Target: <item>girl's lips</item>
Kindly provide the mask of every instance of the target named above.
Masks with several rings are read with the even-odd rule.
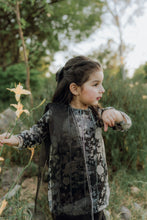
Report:
[[[103,97],[97,97],[97,100],[99,100]]]

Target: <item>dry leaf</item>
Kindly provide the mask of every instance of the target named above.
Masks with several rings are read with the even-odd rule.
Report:
[[[32,160],[34,153],[34,147],[30,148],[28,148],[31,152],[30,162]]]
[[[132,194],[136,194],[140,192],[140,189],[138,187],[132,186],[131,188],[131,192]]]
[[[8,202],[4,199],[1,204],[0,211],[0,216],[7,205]]]
[[[147,95],[142,95],[142,99],[147,99]]]

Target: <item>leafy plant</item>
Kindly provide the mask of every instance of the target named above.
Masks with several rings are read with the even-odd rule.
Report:
[[[4,137],[4,139],[10,138],[11,137],[13,133],[15,128],[17,125],[18,120],[23,113],[30,114],[28,110],[27,109],[23,109],[23,106],[20,99],[21,97],[21,95],[30,95],[31,93],[30,91],[23,89],[23,86],[19,83],[16,87],[11,89],[9,88],[6,89],[10,90],[10,91],[15,93],[15,98],[17,102],[17,104],[11,104],[12,106],[16,108],[16,122],[14,127],[9,134],[8,131],[6,133],[2,134],[0,138],[2,139],[1,143],[3,143],[3,138],[1,137]],[[18,182],[24,171],[26,169],[30,166],[34,153],[34,147],[30,148],[26,148],[29,149],[31,151],[31,155],[28,163],[23,169],[18,176],[15,182],[13,183],[12,184],[9,190],[6,195],[5,195],[3,200],[1,201],[0,206],[0,214],[1,216],[8,203],[9,195],[10,193],[14,188]],[[5,145],[4,143],[2,147],[1,146],[0,156],[0,160],[3,161],[4,161],[4,158],[2,157],[1,156],[3,152]],[[37,108],[43,104],[45,100],[43,100],[43,102],[38,106],[32,109],[33,110]],[[17,138],[19,137],[14,137]],[[1,168],[0,171],[1,173]]]
[[[147,88],[142,84],[133,84],[129,81],[123,81],[118,79],[116,80],[115,76],[111,77],[108,80],[107,73],[104,82],[104,86],[106,91],[103,97],[102,102],[103,106],[112,106],[127,113],[131,117],[132,121],[132,126],[129,131],[123,133],[114,131],[113,132],[111,128],[107,133],[104,133],[105,145],[106,145],[107,159],[110,166],[112,166],[113,170],[118,170],[123,164],[126,168],[137,169],[144,169],[147,164],[146,158],[147,152],[146,148],[147,144],[146,132],[147,128],[147,123],[146,125],[147,117],[146,111],[147,107],[147,100],[143,98],[146,93],[147,95]]]

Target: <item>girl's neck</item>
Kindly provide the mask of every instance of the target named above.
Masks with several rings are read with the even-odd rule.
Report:
[[[70,104],[70,105],[72,108],[85,110],[88,109],[88,105],[84,105],[80,103],[75,101],[74,99],[74,101],[72,100]]]

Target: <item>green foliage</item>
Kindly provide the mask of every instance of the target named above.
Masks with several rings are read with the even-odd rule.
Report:
[[[42,115],[44,111],[45,107],[46,104],[50,102],[51,102],[52,98],[53,95],[56,87],[55,74],[53,74],[48,78],[44,78],[44,80],[40,87],[35,90],[37,91],[33,92],[33,105],[34,107],[38,105],[45,99],[47,101],[38,109],[33,111],[30,116],[25,119],[25,123],[28,128],[34,124]],[[26,104],[27,108],[31,110],[31,108],[30,103],[26,102]]]
[[[42,79],[37,70],[37,74],[39,75],[35,75],[36,71],[33,72],[35,73],[30,75],[34,78],[32,79],[31,80],[31,84],[33,96],[33,107],[37,106],[44,100],[42,99],[46,99],[46,103],[45,103],[40,107],[31,112],[30,116],[22,115],[21,120],[22,124],[25,129],[29,129],[43,114],[45,107],[45,106],[49,101],[50,103],[56,86],[55,75],[51,75],[51,77],[47,78],[43,77],[43,79]],[[23,73],[25,66],[20,64],[15,65],[11,67],[13,68],[7,68],[8,72],[4,80],[3,78],[3,83],[5,83],[5,85],[1,84],[1,87],[0,87],[2,95],[1,100],[3,100],[1,106],[1,111],[10,106],[10,105],[13,101],[16,102],[14,99],[14,93],[9,93],[11,92],[6,90],[6,87],[15,87],[14,82],[18,83],[20,75],[18,74],[23,74]],[[7,160],[6,162],[11,164],[12,163],[13,163],[24,166],[28,161],[30,156],[30,152],[26,149],[22,150],[14,150],[13,148],[7,147],[5,147],[3,153],[3,157]],[[29,101],[28,100],[29,97],[25,97],[25,99],[23,99],[23,103],[27,109],[31,110],[32,108]],[[35,150],[35,153],[34,160],[38,160],[39,154],[39,146],[37,146]],[[14,130],[14,134],[16,134],[20,133],[21,127],[17,125],[15,129]],[[7,83],[6,78],[8,77],[8,73],[10,73],[9,77],[13,78],[9,81]],[[11,80],[12,80],[13,83],[11,83]],[[14,79],[15,76],[15,81]]]
[[[147,83],[147,61],[145,64],[140,66],[140,67],[135,70],[134,75],[132,79],[133,82]]]
[[[30,209],[30,207],[28,207],[28,203],[26,199],[26,201],[21,201],[20,198],[20,189],[13,198],[9,200],[8,205],[6,207],[5,211],[3,213],[2,218],[12,220],[17,219],[19,220],[32,219],[32,213]],[[11,208],[12,207],[14,208]]]
[[[104,44],[100,45],[99,50],[100,51],[95,50],[92,55],[91,57],[94,59],[97,59],[101,64],[105,70],[105,79],[107,76],[107,80],[113,76],[116,79],[122,79],[120,63],[118,57],[118,50],[117,52],[113,50],[114,44],[113,40],[111,39],[109,39],[107,43],[108,44]]]
[[[46,63],[46,60],[41,58],[43,58],[47,56],[51,58],[47,62],[51,62],[50,61],[52,57],[51,54],[60,49],[63,45],[60,39],[67,39],[72,38],[72,40],[76,39],[80,40],[89,35],[97,28],[98,28],[101,22],[101,16],[102,12],[103,4],[101,0],[92,0],[83,1],[73,0],[65,1],[59,0],[55,1],[53,0],[49,1],[35,0],[24,0],[20,2],[20,7],[21,23],[25,40],[27,47],[29,62],[30,66],[35,68],[42,65],[42,62]],[[1,37],[0,50],[0,66],[5,70],[9,65],[17,63],[22,60],[20,48],[22,44],[20,40],[18,28],[15,11],[16,5],[16,0],[12,1],[13,0],[7,1],[0,0],[0,15],[1,13],[0,21],[1,25],[0,26]]]
[[[9,102],[10,100],[14,100],[14,93],[10,93],[6,88],[14,88],[15,86],[16,83],[17,85],[20,81],[24,87],[26,79],[26,68],[24,64],[22,63],[19,64],[16,64],[9,67],[8,67],[6,71],[3,71],[1,67],[0,70],[0,78],[1,76],[0,85],[0,98],[1,102]],[[43,83],[44,78],[42,76],[41,72],[37,71],[39,70],[32,69],[31,72],[31,79],[30,79],[32,91],[34,93],[40,88]]]
[[[3,152],[2,155],[7,161],[6,163],[10,165],[10,167],[13,163],[14,164],[21,166],[25,166],[28,162],[30,157],[30,151],[28,149],[18,150],[15,149],[11,147],[6,146],[8,147],[5,147]]]
[[[147,128],[147,123],[146,125],[147,117],[146,111],[147,107],[147,100],[142,98],[147,92],[147,87],[140,84],[133,84],[128,81],[124,81],[116,79],[115,76],[109,78],[107,74],[104,81],[104,87],[106,91],[103,96],[102,103],[104,107],[108,106],[112,106],[127,113],[131,117],[132,121],[132,126],[128,132],[120,133],[122,132],[113,131],[110,127],[108,132],[104,133],[105,144],[106,146],[108,164],[115,170],[119,169],[123,165],[128,168],[135,169],[143,169],[147,164],[146,158],[147,152],[146,148],[147,144],[146,132]]]
[[[21,191],[23,191],[21,188],[10,200],[9,198],[8,203],[6,207],[1,216],[2,216],[1,219],[7,219],[12,220],[16,219],[20,220],[45,219],[52,220],[51,214],[48,207],[47,191],[41,191],[43,192],[38,200],[37,212],[38,213],[34,214],[34,200],[35,194],[33,191],[32,193],[32,187],[28,185],[27,193]],[[28,197],[30,191],[30,196],[28,199]],[[41,184],[41,185],[45,186],[42,184]],[[46,189],[47,190],[47,186]]]

